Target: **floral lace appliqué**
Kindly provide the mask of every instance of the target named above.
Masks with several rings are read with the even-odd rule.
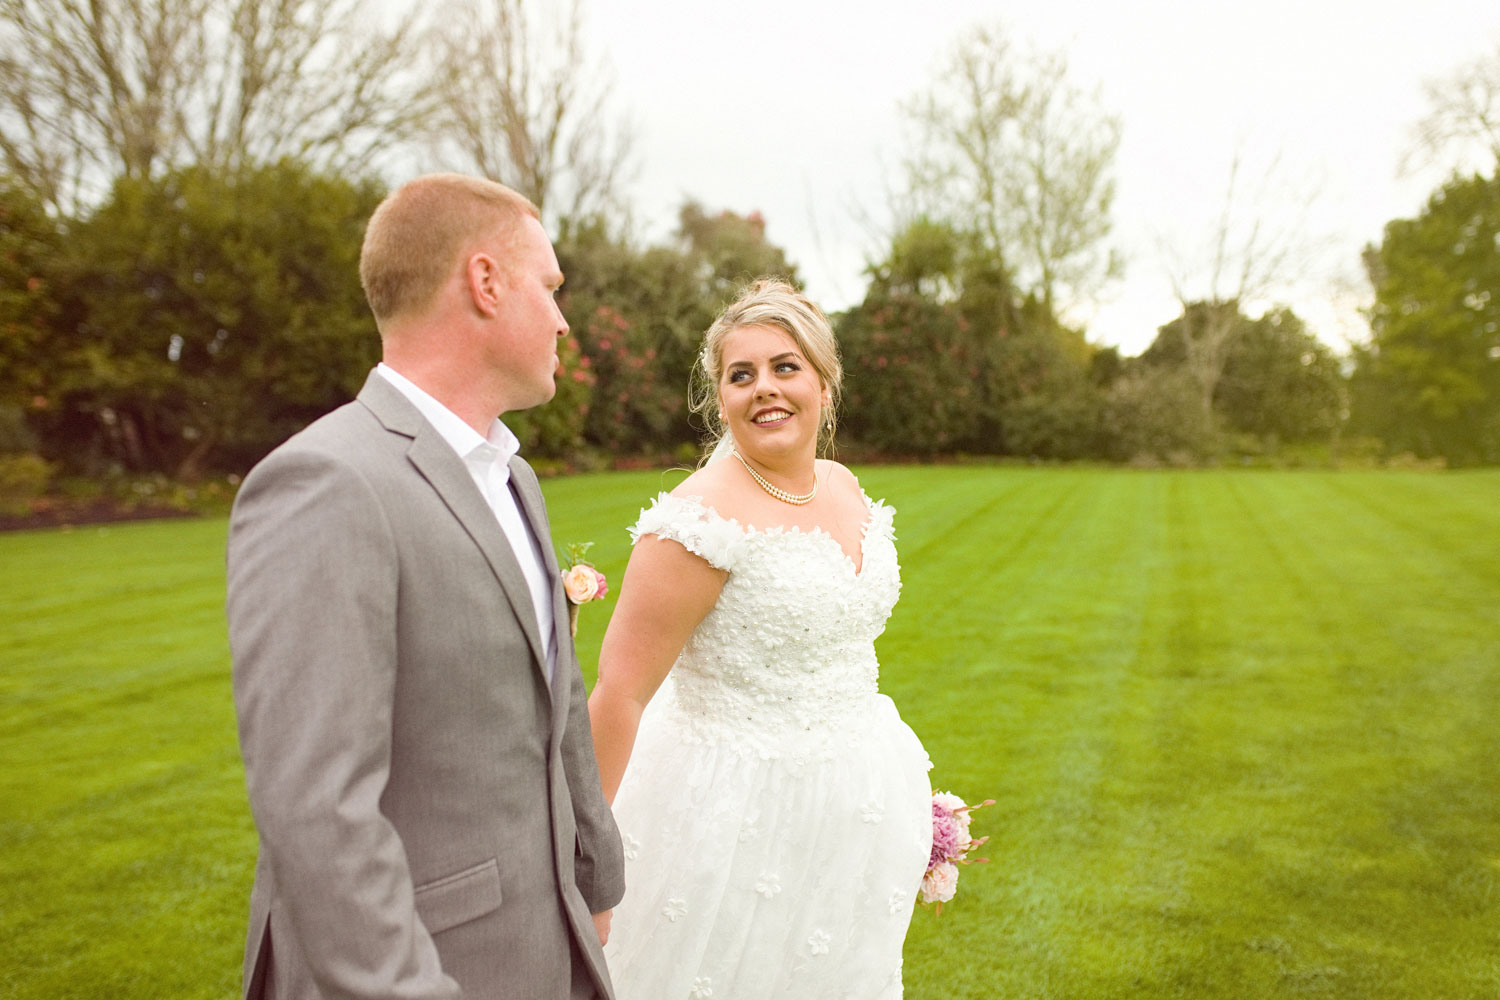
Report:
[[[779,894],[782,888],[779,876],[773,873],[761,875],[755,886],[755,891],[765,898],[770,899]]]

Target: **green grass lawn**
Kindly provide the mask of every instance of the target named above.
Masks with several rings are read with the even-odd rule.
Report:
[[[908,998],[1495,998],[1500,985],[1500,473],[1288,472],[895,467],[863,470],[865,488],[896,505],[904,594],[880,646],[883,684],[931,752],[935,783],[971,799],[997,799],[974,820],[992,863],[964,870],[958,898],[941,916],[918,911],[906,952]],[[207,519],[0,536],[0,997],[226,998],[235,994],[255,842],[237,756],[222,609],[224,521]],[[574,477],[545,483],[558,542],[595,539],[598,565],[618,582],[629,547],[624,529],[649,496],[681,478],[655,472]],[[579,648],[589,669],[613,600],[585,608]]]

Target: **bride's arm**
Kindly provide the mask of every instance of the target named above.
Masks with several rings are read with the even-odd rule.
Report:
[[[675,541],[644,534],[633,549],[621,584],[619,600],[607,628],[599,659],[598,680],[588,700],[594,747],[604,794],[612,804],[630,757],[643,710],[661,684],[694,629],[713,607],[728,576]]]

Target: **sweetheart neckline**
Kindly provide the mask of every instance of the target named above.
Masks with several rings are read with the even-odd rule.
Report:
[[[803,536],[809,538],[826,538],[838,552],[856,579],[862,579],[867,562],[867,545],[870,533],[882,508],[886,507],[883,501],[874,501],[861,489],[868,515],[861,528],[857,545],[858,565],[834,535],[823,527],[816,525],[806,529],[799,525],[781,525],[765,528],[742,524],[737,518],[726,517],[695,495],[680,496],[668,493],[664,495],[675,500],[691,503],[721,522],[731,525],[745,537]]]

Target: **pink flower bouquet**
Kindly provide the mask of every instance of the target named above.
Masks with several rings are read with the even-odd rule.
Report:
[[[936,912],[941,913],[942,904],[954,898],[959,872],[957,865],[988,862],[988,858],[970,858],[969,853],[987,841],[988,837],[972,839],[970,835],[970,815],[974,810],[995,803],[991,798],[975,806],[970,806],[957,796],[947,792],[934,792],[932,798],[933,834],[929,865],[921,883],[920,898],[923,903],[935,904]]]

